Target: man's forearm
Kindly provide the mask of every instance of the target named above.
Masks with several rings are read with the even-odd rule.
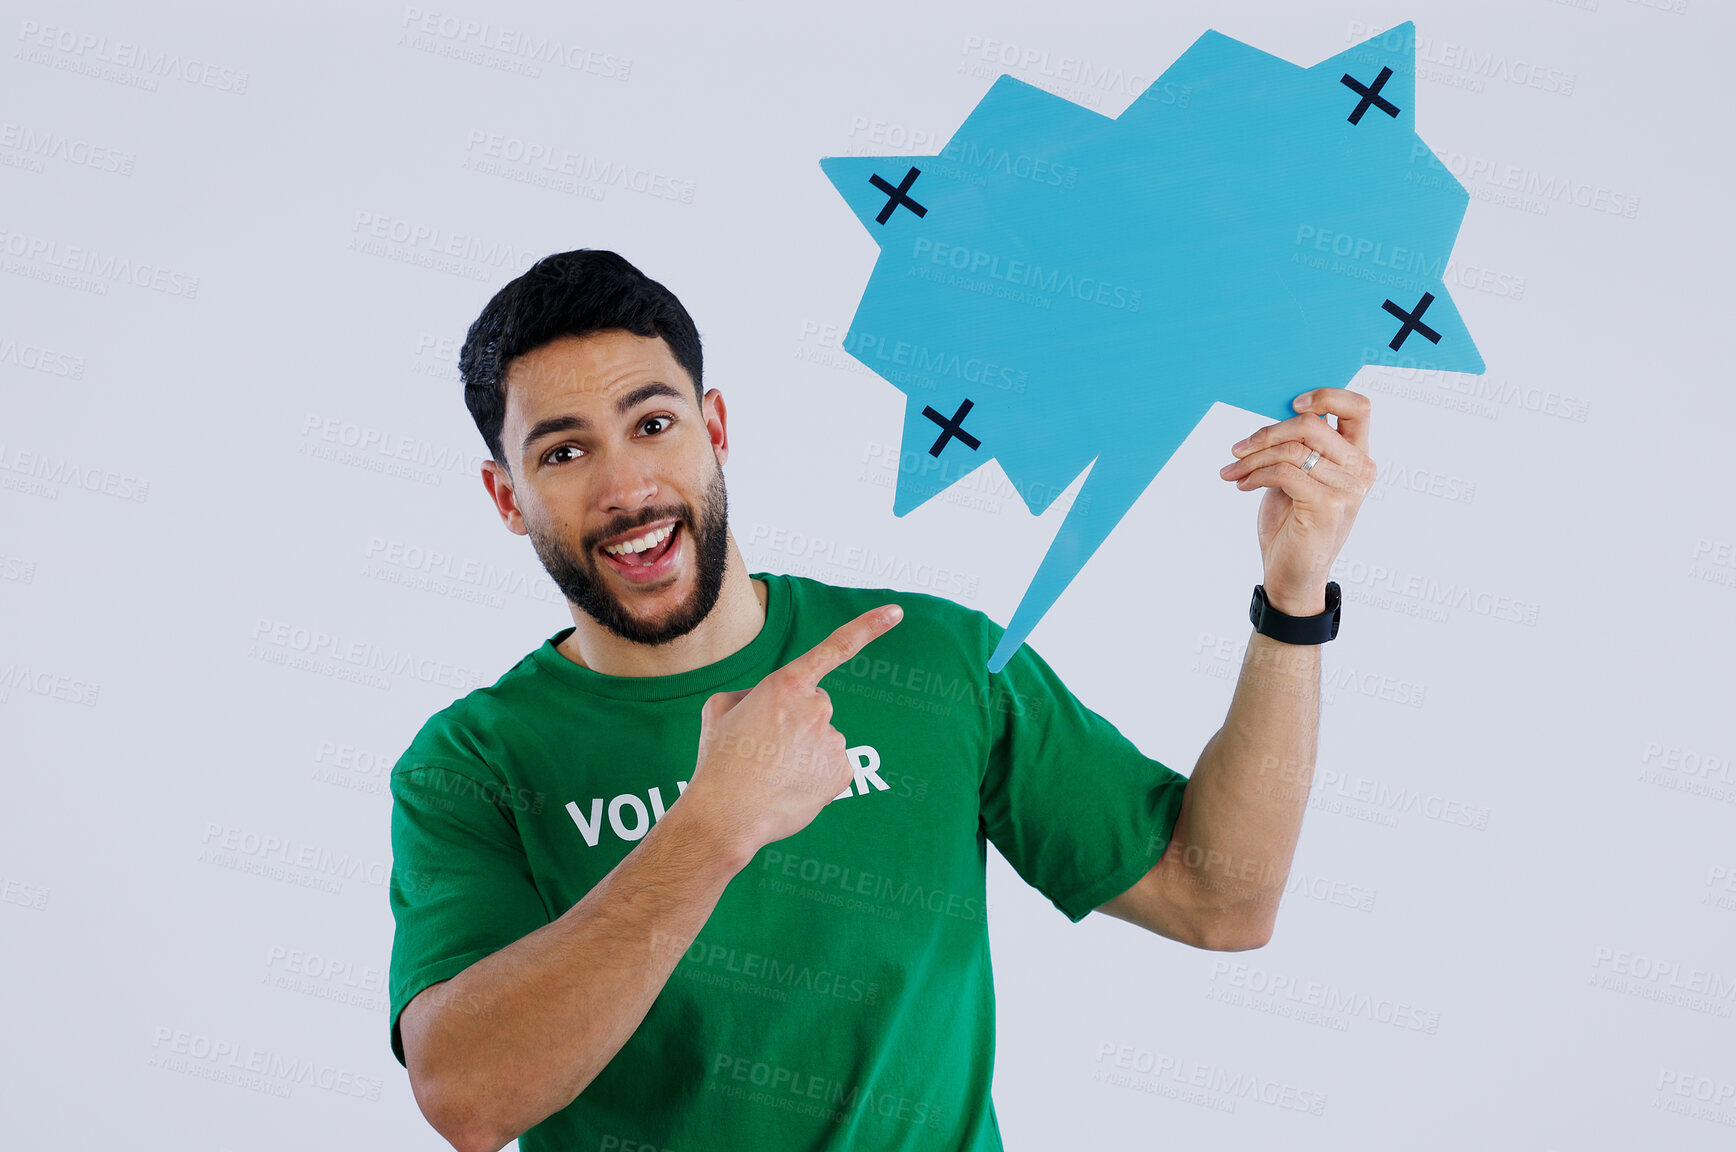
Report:
[[[1319,719],[1320,645],[1288,645],[1252,631],[1226,721],[1203,749],[1186,788],[1169,851],[1184,867],[1181,874],[1224,938],[1239,946],[1256,946],[1269,938],[1299,835],[1315,761]]]
[[[460,1149],[500,1147],[576,1098],[628,1040],[710,915],[727,884],[746,862],[690,827],[679,802],[612,871],[562,916],[425,992],[439,1008],[421,1017],[414,1084],[419,1103],[438,1131]]]

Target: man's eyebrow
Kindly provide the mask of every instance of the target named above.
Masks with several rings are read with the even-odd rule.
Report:
[[[533,444],[543,437],[557,433],[573,431],[581,432],[590,430],[590,422],[582,416],[568,414],[546,418],[536,423],[529,431],[523,442],[522,451],[528,452]],[[625,393],[617,399],[615,407],[617,414],[624,414],[645,400],[654,396],[665,395],[679,399],[685,394],[664,381],[652,381],[637,387]]]

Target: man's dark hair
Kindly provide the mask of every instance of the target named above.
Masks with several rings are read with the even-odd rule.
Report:
[[[618,328],[642,337],[661,337],[692,380],[698,402],[703,400],[701,341],[693,320],[675,295],[613,251],[580,249],[544,257],[494,295],[469,329],[458,360],[466,404],[495,461],[511,470],[500,441],[506,405],[506,372],[515,359],[565,335],[581,336]]]

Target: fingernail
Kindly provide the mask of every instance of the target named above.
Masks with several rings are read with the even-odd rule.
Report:
[[[1238,454],[1248,446],[1249,440],[1244,439],[1232,445],[1232,454]]]
[[[1293,402],[1293,406],[1299,411],[1306,410],[1312,399],[1312,393],[1304,393],[1296,398]]]

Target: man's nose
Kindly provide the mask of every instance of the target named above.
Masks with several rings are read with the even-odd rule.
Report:
[[[654,472],[647,462],[634,460],[630,456],[609,461],[604,473],[604,485],[600,495],[600,505],[604,511],[613,512],[634,510],[656,499],[659,488]]]

